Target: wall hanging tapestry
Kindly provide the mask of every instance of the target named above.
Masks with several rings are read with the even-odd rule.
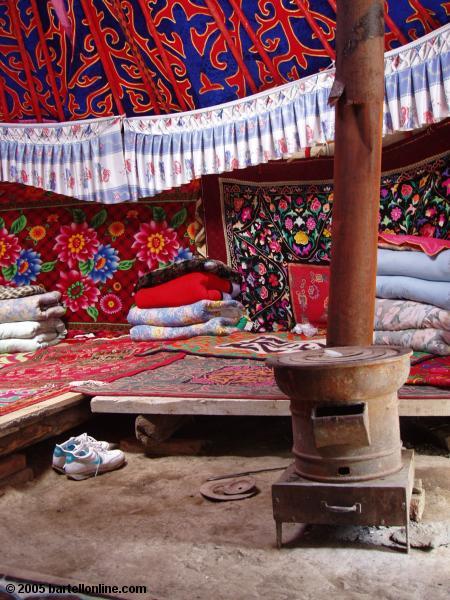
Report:
[[[136,203],[105,206],[100,204],[76,202],[56,196],[29,201],[8,197],[0,205],[0,283],[15,286],[41,283],[48,290],[59,290],[62,294],[62,302],[67,307],[66,318],[71,325],[94,324],[98,327],[121,324],[128,330],[127,314],[131,306],[134,286],[140,276],[149,271],[191,257],[197,253],[196,237],[202,226],[202,210],[198,199],[184,202],[171,202],[152,203],[144,201]]]
[[[242,274],[242,301],[252,319],[258,323],[260,332],[292,328],[294,320],[288,282],[288,263],[328,264],[330,259],[333,192],[332,181],[264,181],[254,173],[259,181],[222,177],[217,179],[219,192],[216,203],[211,195],[212,187],[207,187],[205,195],[208,252],[211,257],[224,260]],[[450,155],[448,152],[400,170],[384,172],[381,179],[380,198],[380,231],[426,236],[447,239],[450,233],[450,204],[448,200],[448,185],[450,174]],[[213,212],[222,216],[221,224],[212,218]],[[293,171],[288,165],[283,171]],[[279,170],[278,178],[286,174]]]

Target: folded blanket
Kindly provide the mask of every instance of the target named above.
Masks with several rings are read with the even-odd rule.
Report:
[[[239,302],[232,300],[222,301],[201,300],[197,302],[189,305],[175,307],[148,309],[141,309],[137,307],[132,307],[129,312],[127,318],[128,322],[133,325],[147,325],[169,327],[177,327],[206,322],[213,318],[222,317],[229,319],[236,323],[240,320],[244,313],[244,307]]]
[[[0,339],[18,338],[21,339],[31,338],[44,333],[66,334],[66,328],[64,322],[59,319],[50,319],[46,321],[26,321],[7,323],[0,323]]]
[[[170,281],[188,273],[197,272],[202,272],[215,273],[219,278],[235,281],[240,283],[241,277],[239,273],[231,268],[221,261],[213,259],[195,258],[177,262],[169,266],[154,270],[146,274],[139,279],[135,287],[135,292],[142,288],[149,288]]]
[[[135,303],[139,308],[148,309],[154,308],[177,307],[192,304],[201,300],[222,300],[222,293],[231,293],[232,289],[231,281],[223,279],[212,273],[207,273],[193,272],[150,288],[141,288],[135,295]]]
[[[375,315],[374,330],[380,330],[395,331],[409,329],[418,329],[427,328],[440,329],[450,331],[450,311],[441,309],[435,306],[412,301],[381,299],[377,298],[375,305]]]
[[[378,254],[377,275],[395,275],[419,278],[425,280],[450,282],[450,250],[445,250],[434,256],[429,256],[423,252],[400,252],[396,250],[378,249]]]
[[[61,341],[65,336],[54,333],[48,333],[42,334],[33,338],[29,339],[9,338],[11,339],[0,340],[0,354],[5,353],[27,352],[31,352],[51,346],[55,345]]]
[[[0,300],[15,298],[19,298],[34,295],[45,293],[45,288],[41,285],[27,285],[16,287],[12,287],[8,286],[0,285]]]
[[[392,331],[374,331],[374,344],[389,345],[413,348],[414,351],[424,352],[428,352],[433,354],[450,355],[450,332],[436,329],[408,329],[410,330]]]
[[[131,328],[130,333],[132,340],[137,341],[168,340],[189,338],[194,336],[213,335],[221,336],[230,334],[239,330],[232,326],[235,322],[233,319],[219,318],[214,318],[205,323],[199,323],[183,327],[156,327],[148,325],[138,325]]]
[[[432,305],[442,308],[446,310],[450,310],[450,283],[441,281],[430,281],[417,278],[397,276],[382,276],[378,275],[376,278],[376,296],[380,298],[413,300],[414,301]]]
[[[61,317],[65,314],[66,310],[59,302],[61,297],[61,293],[57,291],[54,291],[45,293],[16,299],[0,300],[0,323],[8,323],[22,321],[42,321]]]

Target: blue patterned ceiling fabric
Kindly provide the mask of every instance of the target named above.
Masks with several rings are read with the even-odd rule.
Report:
[[[317,72],[330,66],[334,52],[335,24],[335,0],[98,0],[0,0],[0,120],[4,122],[63,121],[123,114],[130,116],[162,114],[207,107],[236,100],[252,94]],[[391,0],[386,3],[386,51],[422,36],[448,22],[450,13],[450,3],[437,0]]]

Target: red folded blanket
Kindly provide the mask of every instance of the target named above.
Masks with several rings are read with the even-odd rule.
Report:
[[[231,282],[227,280],[223,279],[212,273],[202,272],[193,272],[156,286],[149,288],[141,288],[135,294],[135,303],[140,308],[156,308],[182,306],[192,304],[200,300],[222,300],[224,292],[231,293]]]

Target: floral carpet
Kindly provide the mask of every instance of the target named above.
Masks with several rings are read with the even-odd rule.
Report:
[[[1,369],[0,398],[0,415],[7,414],[35,404],[69,390],[69,382],[92,380],[110,382],[122,377],[136,374],[143,370],[152,370],[184,358],[184,353],[158,353],[143,357],[135,355],[142,349],[152,347],[153,343],[138,343],[131,341],[127,335],[120,338],[107,340],[89,340],[69,345],[61,344],[36,352],[24,363],[6,366]]]

